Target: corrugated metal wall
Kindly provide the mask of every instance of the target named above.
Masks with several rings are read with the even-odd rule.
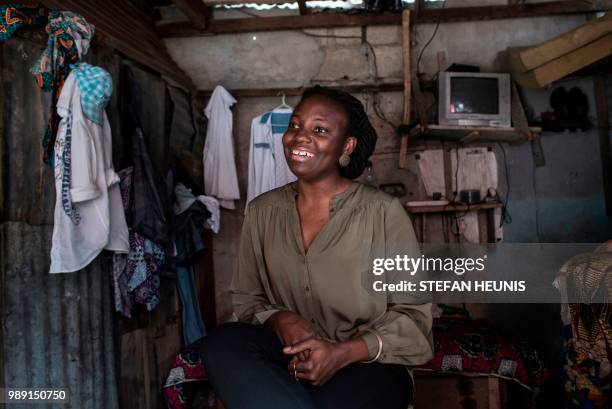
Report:
[[[109,409],[118,407],[116,368],[116,351],[108,266],[110,262],[109,257],[101,257],[85,269],[73,274],[49,275],[47,256],[51,240],[52,226],[35,226],[18,222],[4,222],[2,226],[2,267],[4,271],[5,299],[3,335],[5,368],[4,369],[5,387],[67,388],[70,404],[62,407],[73,408]],[[28,407],[47,407],[48,404]]]
[[[118,357],[110,280],[110,258],[103,254],[84,270],[71,274],[49,275],[48,270],[55,195],[52,171],[42,163],[40,146],[49,105],[49,96],[38,89],[29,70],[44,47],[46,37],[40,32],[27,32],[6,42],[2,47],[2,101],[4,105],[0,139],[1,152],[0,231],[0,304],[3,353],[2,387],[60,387],[69,389],[70,404],[66,408],[98,408],[111,409],[119,407],[117,371]],[[108,70],[117,80],[120,60],[108,51],[90,58]],[[115,97],[108,108],[113,130],[118,131],[117,102]],[[115,150],[121,149],[121,144],[116,142]]]
[[[110,263],[108,254],[101,255],[87,268],[74,274],[48,275],[49,257],[55,199],[53,173],[42,161],[41,141],[49,109],[50,95],[39,90],[29,70],[45,46],[46,37],[43,31],[24,31],[0,46],[0,71],[2,80],[0,90],[0,291],[0,387],[66,387],[72,400],[68,408],[113,408],[148,409],[166,407],[160,392],[167,373],[182,345],[178,296],[174,279],[163,279],[159,306],[152,312],[139,312],[133,320],[121,320],[113,310]],[[143,90],[143,109],[140,115],[152,159],[163,171],[174,155],[179,158],[196,182],[201,182],[201,135],[189,147],[170,139],[169,125],[172,109],[165,83],[158,75],[133,66],[133,71]],[[110,50],[95,46],[88,57],[90,63],[101,66],[111,73],[115,86],[107,111],[113,134],[113,161],[117,170],[129,163],[130,149],[129,135],[121,135],[119,104],[121,98],[120,69],[125,62]]]

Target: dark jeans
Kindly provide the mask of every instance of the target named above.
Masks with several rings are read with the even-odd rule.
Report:
[[[405,367],[400,365],[375,363],[370,364],[354,363],[338,371],[331,380],[321,386],[313,386],[304,381],[297,382],[289,373],[287,368],[290,358],[282,353],[282,345],[274,332],[265,327],[240,323],[231,323],[220,326],[205,337],[202,348],[202,354],[208,378],[227,409],[406,409],[412,396],[413,389],[410,377]]]

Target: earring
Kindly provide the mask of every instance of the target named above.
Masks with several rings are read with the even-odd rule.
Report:
[[[345,152],[340,156],[339,161],[339,163],[341,167],[345,167],[349,165],[350,161],[350,156]]]

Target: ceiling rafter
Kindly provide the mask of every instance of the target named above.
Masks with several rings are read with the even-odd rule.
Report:
[[[207,22],[211,17],[212,13],[209,7],[201,0],[172,0],[172,2],[192,23],[197,28],[202,30],[206,28]]]
[[[210,20],[206,29],[199,29],[188,22],[157,22],[157,31],[161,37],[182,37],[205,36],[213,34],[285,30],[315,28],[325,28],[376,25],[401,25],[401,12],[392,12],[351,14],[339,13],[310,13],[306,15],[296,15],[215,20]],[[449,8],[420,8],[418,15],[413,17],[416,24],[519,18],[572,14],[580,14],[612,10],[612,0],[593,0],[589,2],[569,0],[540,3],[533,3],[513,5],[485,6]]]

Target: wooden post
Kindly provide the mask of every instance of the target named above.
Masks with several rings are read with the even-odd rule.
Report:
[[[410,124],[411,120],[411,82],[410,59],[410,9],[404,9],[402,13],[402,42],[403,64],[404,97],[403,124]],[[399,168],[405,168],[407,160],[408,140],[408,135],[406,134],[401,135],[400,147]]]
[[[594,77],[594,86],[598,128],[599,132],[600,151],[603,175],[603,186],[605,199],[606,213],[608,216],[612,216],[612,154],[610,138],[610,126],[609,109],[606,96],[606,77],[600,74]]]
[[[308,10],[306,4],[306,0],[299,0],[297,1],[300,15],[303,15],[308,14]]]

